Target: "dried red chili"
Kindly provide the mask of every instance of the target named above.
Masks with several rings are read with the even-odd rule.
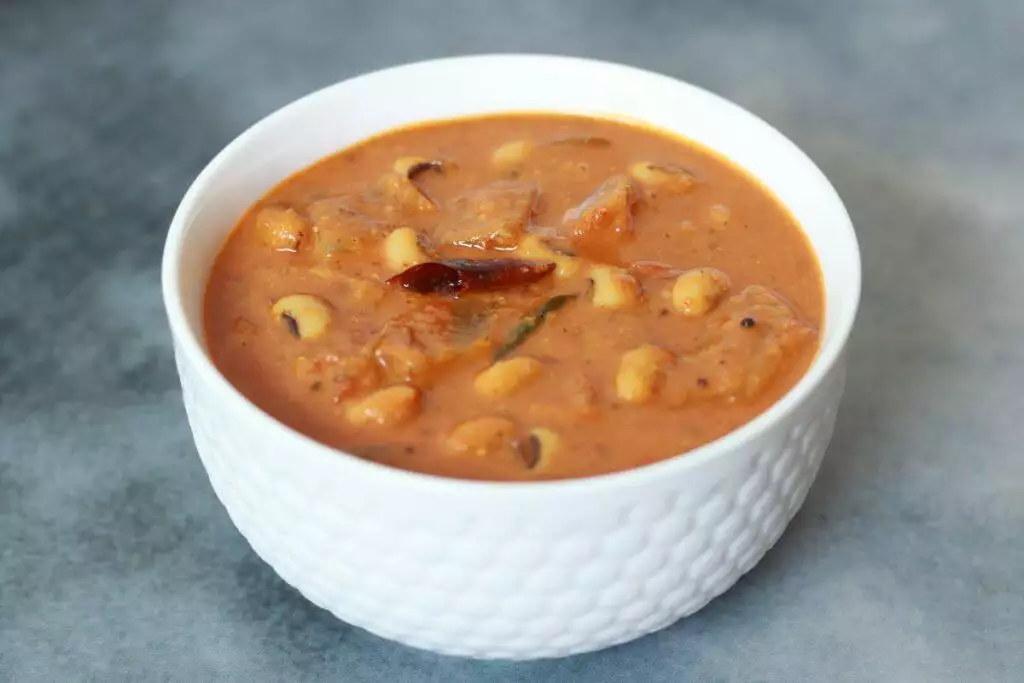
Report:
[[[422,294],[439,294],[457,298],[462,294],[468,292],[501,290],[537,282],[554,270],[556,264],[549,262],[536,262],[513,259],[490,259],[486,260],[453,260],[441,262],[428,262],[413,266],[387,280],[387,284]]]

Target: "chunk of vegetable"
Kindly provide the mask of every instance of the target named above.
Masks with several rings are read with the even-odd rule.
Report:
[[[618,247],[624,241],[631,238],[633,233],[632,217],[636,196],[629,178],[623,175],[615,175],[608,179],[577,207],[568,210],[563,217],[563,224],[571,230],[576,245],[603,260],[614,260]]]
[[[451,329],[453,342],[457,345],[464,346],[484,339],[495,320],[496,311],[501,302],[495,297],[488,297],[482,296],[456,300],[452,302],[452,322]]]
[[[538,195],[538,189],[534,184],[506,181],[499,181],[461,195],[451,200],[446,207],[446,215],[439,228],[440,241],[457,246],[484,249],[511,249],[517,244],[533,216]]]
[[[447,437],[445,443],[447,450],[455,455],[469,455],[478,457],[499,458],[518,462],[522,462],[522,454],[515,424],[507,418],[488,416],[468,420],[455,427]]]
[[[331,262],[344,255],[360,251],[383,235],[387,224],[364,215],[356,213],[349,208],[349,197],[339,197],[319,200],[309,205],[308,211],[313,224],[316,254],[326,261]]]
[[[416,388],[406,385],[398,385],[376,391],[363,399],[345,407],[345,416],[348,422],[355,426],[377,426],[388,427],[404,423],[413,418],[419,411],[420,395]]]
[[[805,344],[812,343],[815,336],[814,329],[802,320],[785,300],[767,288],[756,285],[747,288],[723,302],[707,319],[704,343],[699,350],[681,358],[667,374],[668,386],[666,391],[677,405],[690,400],[719,397],[738,398],[752,398],[768,386],[783,366],[787,357]]]
[[[610,309],[622,309],[636,306],[642,299],[639,285],[635,279],[627,270],[609,266],[593,266],[590,271],[590,277],[593,283],[593,291],[592,302],[595,307]]]
[[[309,232],[309,227],[305,219],[292,208],[276,207],[268,207],[261,210],[257,215],[255,220],[257,233],[262,241],[268,246],[275,250],[293,252],[297,250]]]
[[[501,171],[509,171],[519,169],[533,150],[533,145],[531,141],[523,139],[508,142],[495,149],[491,156],[491,165],[495,168]]]
[[[576,298],[576,294],[560,294],[549,299],[534,311],[526,316],[513,328],[505,342],[494,355],[494,361],[499,361],[524,342],[545,320],[549,315],[562,308],[571,301]]]
[[[726,274],[714,268],[700,268],[688,271],[678,276],[672,290],[671,296],[674,308],[685,315],[692,316],[701,316],[711,311],[718,302],[727,292],[730,286],[730,280]]]
[[[387,343],[418,348],[432,358],[452,348],[452,332],[453,324],[452,301],[445,299],[431,299],[416,300],[415,307],[407,309],[386,323],[380,334],[378,345]]]
[[[656,346],[646,344],[626,352],[621,358],[616,376],[616,393],[619,399],[631,403],[643,403],[649,400],[653,394],[663,367],[671,360],[671,354]]]
[[[296,294],[283,297],[274,303],[271,310],[272,314],[282,322],[293,336],[305,340],[317,339],[324,336],[330,327],[332,312],[331,305],[319,297],[307,294]]]
[[[384,259],[388,268],[393,271],[403,271],[415,265],[426,262],[428,258],[420,246],[419,235],[415,230],[409,227],[400,227],[390,233],[384,241],[383,245]]]
[[[477,375],[474,381],[474,388],[479,395],[489,398],[501,397],[512,393],[519,389],[539,374],[543,367],[539,361],[533,358],[524,356],[498,361]]]
[[[478,260],[454,260],[442,262],[428,262],[413,266],[387,280],[388,284],[422,294],[439,294],[457,298],[462,294],[468,292],[501,290],[533,283],[551,273],[555,268],[555,263],[537,263],[513,259],[482,259]]]

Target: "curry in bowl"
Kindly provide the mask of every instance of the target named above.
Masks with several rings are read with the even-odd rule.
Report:
[[[207,289],[204,313],[208,348],[216,367],[252,402],[285,424],[340,450],[391,466],[450,477],[498,480],[526,480],[580,477],[628,469],[677,455],[720,437],[761,413],[796,384],[816,354],[824,306],[820,267],[798,224],[773,195],[745,172],[704,148],[662,132],[616,121],[571,116],[508,114],[437,122],[391,131],[330,156],[273,188],[241,218],[215,261]]]

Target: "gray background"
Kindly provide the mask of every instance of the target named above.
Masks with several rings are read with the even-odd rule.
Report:
[[[469,681],[541,680],[632,681],[1010,681],[1024,677],[1024,388],[1024,49],[1019,47],[1024,3],[878,0],[871,2],[428,2],[355,3],[234,0],[230,2],[7,2],[0,10],[0,680]],[[218,149],[255,120],[301,94],[365,70],[427,57],[479,51],[546,51],[609,58],[677,75],[728,96],[774,123],[817,160],[845,197],[864,246],[866,295],[853,342],[849,392],[820,478],[787,535],[752,573],[698,615],[638,642],[569,660],[525,664],[468,662],[406,649],[352,628],[305,602],[254,556],[211,493],[185,424],[158,287],[159,250],[172,212],[190,181]]]

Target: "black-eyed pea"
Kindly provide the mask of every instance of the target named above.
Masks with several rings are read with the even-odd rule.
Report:
[[[358,401],[345,406],[345,416],[347,421],[354,426],[376,426],[387,427],[401,424],[413,418],[419,412],[420,394],[416,388],[406,385],[396,385],[375,392]]]
[[[309,231],[309,226],[305,219],[292,208],[276,207],[268,207],[261,210],[257,215],[255,221],[257,233],[264,244],[277,251],[296,251]]]
[[[543,366],[538,360],[530,357],[520,356],[496,362],[488,368],[479,373],[474,380],[474,387],[477,393],[485,397],[494,398],[508,395],[514,392],[538,375]]]
[[[643,403],[649,400],[654,392],[663,368],[671,359],[671,354],[656,346],[646,344],[626,352],[621,358],[616,376],[616,394],[619,399],[631,403]]]
[[[445,447],[452,454],[492,458],[499,457],[505,459],[517,460],[521,458],[515,425],[510,419],[493,416],[486,416],[468,420],[455,427],[445,438]]]
[[[528,446],[524,455],[525,464],[532,469],[549,464],[561,449],[562,441],[557,432],[544,427],[535,427],[529,432]]]
[[[332,308],[326,301],[319,297],[307,294],[295,294],[280,298],[273,305],[271,311],[273,316],[281,321],[292,335],[303,340],[309,340],[321,338],[326,334],[330,327],[332,315]]]
[[[425,157],[411,156],[397,158],[392,167],[394,171],[404,176],[408,177],[410,170],[418,166],[429,163]]]
[[[514,170],[523,164],[532,151],[534,145],[528,140],[516,140],[505,143],[493,151],[491,158],[491,163],[494,168],[504,171]]]
[[[685,315],[692,316],[701,316],[711,311],[728,291],[730,286],[730,280],[726,274],[714,268],[701,268],[688,271],[678,276],[671,290],[671,297],[674,308]]]
[[[662,190],[674,194],[681,194],[687,191],[696,184],[696,178],[687,170],[678,166],[658,164],[647,161],[633,163],[629,170],[630,175],[638,182],[649,190]]]
[[[592,302],[595,307],[611,309],[622,309],[636,306],[641,300],[641,294],[639,285],[635,278],[625,269],[602,265],[592,267],[590,271],[590,278],[594,284],[593,289]]]
[[[580,259],[558,253],[552,249],[537,235],[532,234],[525,237],[518,246],[516,252],[517,256],[529,260],[548,261],[556,264],[555,276],[559,278],[568,278],[577,273],[582,265]]]
[[[381,194],[384,201],[384,208],[387,213],[394,214],[404,211],[431,212],[437,210],[437,206],[425,195],[418,188],[405,173],[392,171],[384,174],[377,181],[376,188]]]
[[[390,271],[401,272],[412,266],[420,264],[429,260],[419,243],[419,234],[413,229],[409,227],[399,227],[390,233],[383,242],[383,249],[385,262]]]

